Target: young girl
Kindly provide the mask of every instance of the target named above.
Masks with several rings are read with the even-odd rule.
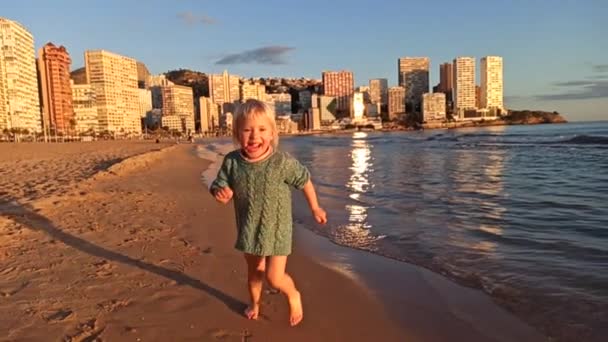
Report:
[[[293,280],[285,271],[288,256],[292,248],[292,215],[290,186],[303,190],[313,216],[318,223],[325,224],[327,220],[325,211],[319,206],[315,190],[310,178],[308,170],[288,154],[277,150],[278,136],[274,115],[267,105],[260,101],[250,99],[238,107],[233,118],[233,140],[240,148],[227,154],[215,180],[209,189],[217,201],[226,204],[233,198],[238,232],[235,247],[244,253],[248,269],[248,286],[251,302],[250,306],[245,310],[245,316],[249,319],[257,319],[260,311],[260,300],[264,276],[269,284],[286,295],[290,310],[289,324],[294,327],[304,319],[300,292],[296,288]]]

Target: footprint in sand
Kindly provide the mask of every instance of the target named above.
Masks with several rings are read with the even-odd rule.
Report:
[[[13,288],[10,288],[6,290],[1,290],[0,292],[0,296],[5,297],[11,297],[21,291],[29,285],[29,281],[24,281],[26,282],[23,282],[19,285]]]
[[[103,278],[111,276],[113,274],[112,271],[116,266],[115,266],[107,261],[106,260],[101,261],[93,264],[93,265],[96,269],[95,275],[98,277],[102,277]]]
[[[9,267],[5,269],[1,271],[0,270],[0,275],[4,276],[7,275],[17,269],[16,267]]]
[[[73,311],[69,309],[60,309],[60,310],[49,313],[47,313],[43,314],[42,318],[48,323],[54,323],[63,321],[69,317],[73,316]]]
[[[225,339],[231,337],[240,337],[242,341],[246,342],[247,340],[253,336],[248,330],[244,330],[240,332],[231,331],[223,329],[217,329],[212,331],[208,334],[213,338],[218,339]]]
[[[103,332],[105,330],[105,326],[100,326],[96,319],[91,319],[83,323],[80,323],[73,331],[64,336],[63,341],[68,341],[72,342],[81,341],[100,341],[99,337]]]
[[[129,306],[132,302],[130,299],[126,299],[120,300],[113,299],[111,300],[105,301],[97,304],[97,307],[103,310],[108,313],[117,311],[118,310],[125,307]]]

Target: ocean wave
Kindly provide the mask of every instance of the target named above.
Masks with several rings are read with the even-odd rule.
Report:
[[[603,136],[581,135],[577,135],[569,139],[562,141],[561,142],[561,143],[570,144],[581,144],[588,145],[586,144],[597,145],[608,145],[608,137]]]

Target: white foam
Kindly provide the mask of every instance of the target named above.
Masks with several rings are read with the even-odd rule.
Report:
[[[234,150],[234,145],[229,142],[221,143],[214,143],[203,145],[197,145],[197,154],[200,158],[211,161],[211,163],[207,169],[202,172],[201,176],[204,183],[209,187],[215,179],[220,168],[225,155],[233,150]]]

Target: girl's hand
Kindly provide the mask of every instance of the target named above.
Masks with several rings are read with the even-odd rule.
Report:
[[[227,204],[231,199],[233,196],[233,191],[228,187],[224,187],[215,191],[214,198],[219,202],[223,204]]]
[[[323,224],[327,223],[327,216],[325,210],[319,207],[317,208],[312,210],[312,214],[318,224]]]

